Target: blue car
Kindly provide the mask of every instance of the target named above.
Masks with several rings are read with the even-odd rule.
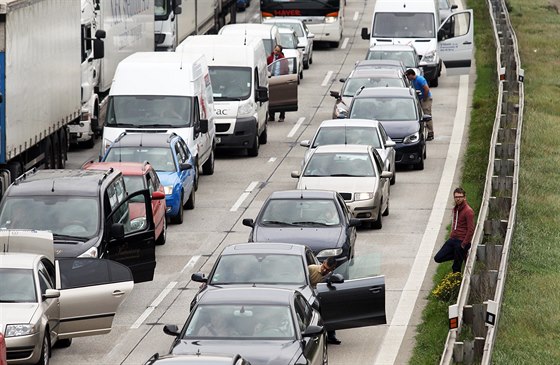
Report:
[[[237,0],[237,10],[244,11],[250,4],[250,0]]]
[[[161,134],[157,133],[135,134],[122,133],[110,146],[102,160],[106,162],[141,162],[148,161],[154,168],[165,190],[167,206],[166,215],[172,223],[182,224],[184,215],[183,209],[195,209],[195,188],[196,174],[194,158],[183,139],[175,134]]]

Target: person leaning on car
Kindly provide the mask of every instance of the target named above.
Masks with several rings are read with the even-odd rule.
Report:
[[[336,267],[336,261],[334,257],[327,257],[320,265],[314,264],[308,266],[311,287],[315,288],[318,283],[323,281],[327,279]],[[327,331],[327,343],[338,345],[342,342],[336,338],[336,334],[334,330],[330,330],[332,331]]]
[[[424,114],[432,116],[432,95],[426,79],[422,75],[417,75],[413,69],[408,69],[406,72],[407,79],[411,81],[414,86],[415,90],[420,92],[420,100],[422,109]],[[434,136],[433,123],[431,118],[426,125],[428,132],[427,141],[433,140]]]

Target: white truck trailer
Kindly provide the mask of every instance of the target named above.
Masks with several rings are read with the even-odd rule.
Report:
[[[217,33],[220,28],[224,25],[236,22],[236,0],[155,0],[155,51],[173,51],[175,47],[190,35],[201,35],[211,33]]]
[[[81,106],[81,77],[80,60],[81,44],[79,31],[80,27],[80,2],[64,0],[0,0],[0,91],[2,98],[0,105],[0,193],[4,192],[12,181],[24,171],[37,166],[43,166],[47,168],[61,168],[65,166],[69,137],[67,124],[79,117]]]

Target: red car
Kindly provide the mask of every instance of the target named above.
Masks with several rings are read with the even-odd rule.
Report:
[[[0,331],[0,365],[7,365],[6,348],[4,337],[2,333]]]
[[[166,238],[167,225],[166,218],[166,207],[164,187],[160,182],[156,172],[149,163],[123,162],[96,162],[90,161],[82,166],[83,169],[96,170],[105,170],[113,168],[122,172],[125,182],[125,186],[129,194],[139,190],[149,189],[152,196],[152,208],[155,227],[156,244],[161,245],[165,244]],[[130,204],[131,221],[136,217],[145,216],[143,209],[143,204]]]

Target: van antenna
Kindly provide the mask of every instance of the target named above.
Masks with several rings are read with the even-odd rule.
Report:
[[[247,45],[247,30],[245,27],[244,34],[244,45]]]
[[[183,60],[184,52],[185,52],[184,48],[182,49],[181,50],[181,54],[180,65],[179,69],[182,70],[183,68]]]
[[[344,127],[344,144],[347,145],[347,126],[345,122]]]
[[[55,181],[54,178],[52,182],[51,192],[54,192],[55,191],[54,187]]]

